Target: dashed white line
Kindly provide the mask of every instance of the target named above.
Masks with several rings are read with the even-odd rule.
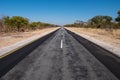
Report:
[[[63,48],[63,40],[61,40],[61,44],[60,48]]]

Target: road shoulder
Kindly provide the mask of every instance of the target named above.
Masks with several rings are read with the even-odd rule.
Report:
[[[75,33],[88,40],[98,45],[111,52],[120,57],[120,48],[116,46],[114,46],[110,44],[97,39],[95,37],[89,36],[85,34],[78,32],[77,32],[74,30],[67,28],[65,28]]]
[[[40,34],[34,35],[33,36],[28,38],[15,43],[5,47],[1,48],[0,49],[0,58],[3,57],[5,56],[3,55],[8,55],[6,54],[11,53],[17,50],[30,43],[48,34],[58,29],[59,28],[54,28],[53,30],[45,31],[43,31],[45,32]]]

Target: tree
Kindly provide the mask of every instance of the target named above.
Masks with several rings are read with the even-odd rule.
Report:
[[[28,24],[29,22],[30,21],[26,18],[24,18],[20,16],[13,16],[11,19],[12,26],[16,26],[18,30],[19,33],[20,29],[21,28]]]
[[[112,17],[108,16],[96,16],[91,19],[91,23],[97,25],[97,29],[98,28],[104,27],[105,28],[108,24],[109,26],[112,20]]]
[[[110,23],[112,21],[112,17],[108,16],[103,16],[103,19],[107,22],[105,23]]]
[[[84,27],[85,26],[85,22],[80,20],[76,20],[74,24],[76,27]]]
[[[28,31],[29,27],[29,19],[28,18],[24,18],[24,29],[27,29]]]
[[[0,32],[4,30],[2,29],[4,29],[2,20],[0,18]]]
[[[9,16],[5,16],[4,18],[3,16],[3,21],[7,32],[11,31],[12,27],[11,28],[12,23],[11,22],[11,18]]]
[[[3,33],[6,29],[4,23],[4,17],[1,17],[0,20],[0,33],[2,31]]]
[[[115,20],[119,23],[120,26],[120,9],[118,12],[118,16]]]
[[[36,29],[37,29],[38,25],[38,23],[36,22],[32,22],[31,24],[30,22],[30,26],[33,30]]]

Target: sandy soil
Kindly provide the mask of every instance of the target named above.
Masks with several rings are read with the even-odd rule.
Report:
[[[52,30],[57,28],[45,28],[47,29],[35,30],[37,31],[24,32],[10,33],[0,33],[0,48],[6,47],[16,43],[20,41],[24,40],[33,36],[41,34],[45,32],[51,31]]]
[[[11,52],[29,43],[33,41],[38,39],[39,38],[48,34],[57,29],[59,28],[45,28],[47,29],[43,29],[30,32],[18,33],[5,33],[0,35],[0,58],[8,54],[10,53],[8,52]]]
[[[109,33],[111,32],[106,32],[105,30],[97,29],[83,28],[69,28],[70,30],[80,33],[90,36],[104,42],[114,46],[120,47],[120,30],[117,30],[112,33],[114,34]]]
[[[77,28],[69,27],[71,28],[67,28],[67,29],[72,31],[85,38],[98,45],[112,52],[116,55],[120,57],[120,30],[116,30],[112,32],[107,31],[99,29],[84,28]]]

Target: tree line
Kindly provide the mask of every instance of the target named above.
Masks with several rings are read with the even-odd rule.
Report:
[[[105,15],[99,15],[95,16],[86,22],[80,20],[76,20],[75,23],[71,24],[67,24],[63,26],[68,27],[78,27],[91,28],[97,28],[106,29],[104,28],[111,29],[120,29],[120,10],[116,13],[118,14],[117,18],[114,19],[110,16],[105,16],[107,15],[103,16]]]
[[[42,22],[30,22],[28,18],[25,18],[20,16],[16,16],[8,17],[10,16],[5,16],[1,18],[0,19],[0,32],[22,32],[26,31],[39,29],[43,28],[52,27],[56,27],[60,25],[58,25],[53,24]]]

